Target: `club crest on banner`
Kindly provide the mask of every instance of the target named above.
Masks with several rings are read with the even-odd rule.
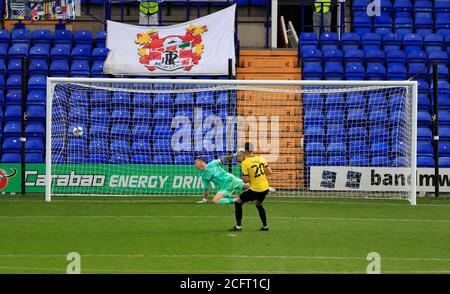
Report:
[[[137,33],[135,41],[140,47],[137,51],[139,62],[145,66],[150,72],[158,69],[166,71],[174,71],[180,69],[187,71],[191,70],[193,66],[197,65],[201,59],[204,50],[204,46],[202,38],[202,34],[206,33],[208,29],[206,25],[196,26],[191,24],[186,27],[186,31],[185,35],[179,35],[159,36],[159,32],[155,29],[142,33]]]

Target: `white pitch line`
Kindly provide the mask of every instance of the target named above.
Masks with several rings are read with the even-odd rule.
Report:
[[[80,254],[81,257],[100,257],[108,258],[112,257],[125,258],[198,258],[228,259],[230,258],[243,259],[288,259],[318,260],[366,260],[366,257],[362,256],[298,256],[294,255],[290,256],[284,255],[218,255],[196,254]],[[382,257],[381,260],[404,261],[418,261],[423,262],[427,261],[432,262],[450,262],[450,258],[424,257],[425,258],[415,257]],[[33,257],[40,258],[57,258],[66,257],[66,255],[56,254],[48,254],[50,255],[40,254],[35,255],[33,254],[25,255],[27,254],[7,254],[5,255],[0,255],[0,258],[29,258]]]
[[[165,218],[180,219],[191,219],[214,218],[223,219],[223,216],[204,216],[200,215],[178,216],[162,215],[158,216],[154,215],[107,215],[73,216],[55,216],[33,215],[28,215],[24,216],[0,216],[0,219],[113,219],[140,218],[144,219],[149,218],[161,219]],[[270,219],[287,220],[299,220],[332,221],[366,221],[375,222],[379,221],[396,222],[417,222],[440,223],[450,223],[450,219],[406,219],[384,218],[353,218],[327,217],[312,217],[278,216],[274,216]],[[252,219],[259,219],[259,217],[246,217]]]

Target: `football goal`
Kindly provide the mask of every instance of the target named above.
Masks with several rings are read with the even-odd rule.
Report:
[[[273,170],[270,182],[280,196],[405,198],[415,205],[416,189],[416,117],[417,83],[410,81],[284,81],[172,79],[74,78],[48,78],[46,140],[46,200],[50,202],[52,195],[192,195],[202,195],[201,173],[192,165],[196,156],[203,156],[207,162],[234,153],[247,142],[251,142],[258,153],[266,158]],[[238,162],[223,162],[223,168],[236,175],[240,174]]]

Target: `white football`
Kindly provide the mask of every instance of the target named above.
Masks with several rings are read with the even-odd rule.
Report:
[[[73,130],[73,134],[75,137],[79,137],[83,135],[83,128],[80,126],[76,126],[78,127],[74,127]]]

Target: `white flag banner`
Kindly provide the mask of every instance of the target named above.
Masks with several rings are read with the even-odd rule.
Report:
[[[228,75],[228,59],[233,59],[233,75],[235,71],[234,21],[236,5],[234,5],[215,13],[187,22],[171,26],[161,27],[145,27],[125,24],[111,21],[107,21],[107,36],[106,45],[110,50],[104,65],[103,73],[121,76],[125,75],[142,76],[157,75],[161,76],[174,75]]]

